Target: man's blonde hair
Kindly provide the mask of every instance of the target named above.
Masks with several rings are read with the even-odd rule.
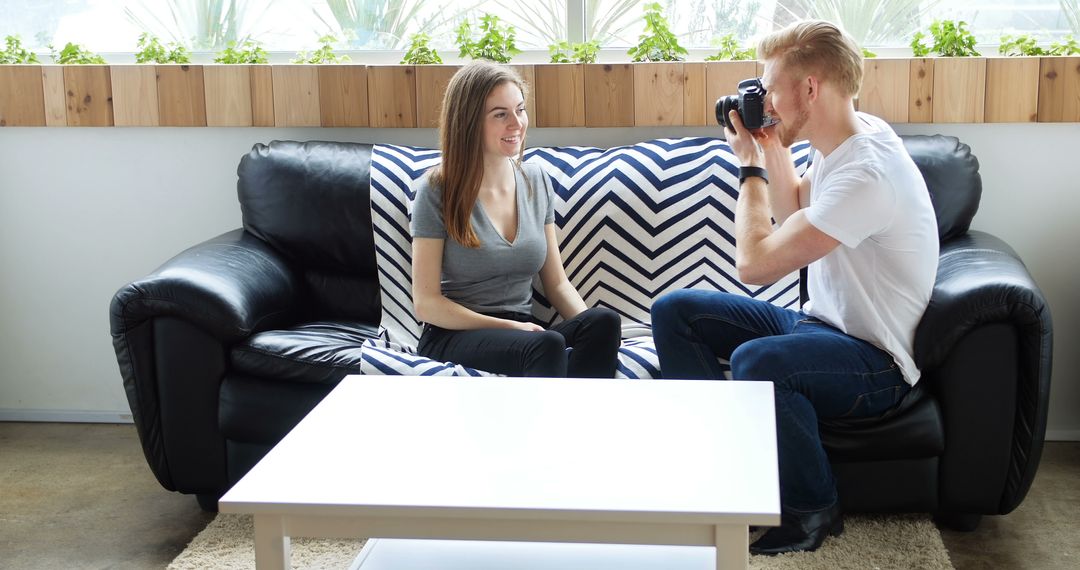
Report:
[[[767,36],[760,41],[757,52],[760,60],[776,59],[785,69],[794,72],[811,74],[834,85],[850,96],[855,97],[860,90],[863,74],[863,62],[862,51],[853,39],[832,23],[821,20],[807,20],[792,24]]]

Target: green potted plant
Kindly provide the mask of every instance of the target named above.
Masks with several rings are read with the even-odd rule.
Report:
[[[352,60],[348,55],[338,55],[333,52],[333,44],[338,41],[335,36],[328,34],[317,39],[321,47],[310,54],[305,50],[298,52],[297,57],[290,60],[291,63],[298,64],[332,64],[345,63]]]
[[[679,45],[677,38],[671,30],[667,19],[663,16],[661,7],[658,2],[644,4],[644,19],[646,23],[645,31],[639,38],[638,44],[627,51],[634,62],[683,61],[688,53],[686,49]]]
[[[5,47],[0,50],[0,64],[40,64],[40,61],[35,53],[22,47],[20,36],[14,35],[10,35],[5,38]]]
[[[455,44],[460,48],[459,57],[468,57],[472,59],[485,59],[500,63],[508,63],[513,56],[521,53],[515,44],[516,29],[510,25],[501,25],[498,16],[487,14],[483,14],[479,28],[480,37],[474,39],[471,25],[468,20],[463,20],[456,30]]]
[[[549,45],[550,59],[551,63],[583,63],[588,64],[595,63],[597,58],[600,46],[598,40],[571,44],[571,43],[565,40]]]
[[[705,61],[737,61],[752,60],[756,59],[756,49],[752,47],[748,48],[742,48],[738,40],[733,33],[728,33],[713,42],[719,46],[718,53],[705,57]]]
[[[68,42],[58,53],[52,44],[48,45],[53,61],[58,64],[65,65],[107,64],[103,57],[95,53],[88,50],[81,45]]]
[[[932,120],[936,123],[958,122],[967,123],[983,122],[984,118],[984,99],[986,91],[986,61],[975,48],[975,37],[966,27],[965,21],[936,20],[931,23],[929,29],[934,44],[928,47],[923,41],[926,36],[920,31],[915,33],[910,44],[915,58],[924,58],[932,52],[941,58],[933,61]]]
[[[236,41],[229,41],[226,48],[217,54],[214,60],[215,63],[230,64],[264,64],[268,63],[268,57],[267,53],[256,40],[246,40],[238,46]]]
[[[138,45],[139,50],[135,53],[136,63],[153,63],[164,64],[168,63],[187,64],[191,62],[190,54],[187,48],[174,42],[169,44],[168,47],[162,45],[157,37],[149,33],[144,33],[139,36]]]
[[[412,65],[423,65],[442,64],[443,60],[435,49],[430,47],[429,43],[431,39],[429,35],[425,33],[413,33],[409,39],[409,45],[400,63]]]

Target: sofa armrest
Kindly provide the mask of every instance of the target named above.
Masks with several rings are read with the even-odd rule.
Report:
[[[150,318],[165,316],[177,317],[188,321],[224,342],[232,342],[246,337],[256,330],[268,328],[285,319],[293,308],[297,287],[296,280],[286,261],[268,245],[242,230],[234,230],[188,249],[169,260],[148,276],[133,282],[120,289],[112,301],[110,317],[114,337]]]
[[[265,243],[239,229],[192,247],[171,259],[148,276],[122,287],[111,301],[110,318],[113,343],[133,418],[149,465],[164,488],[185,492],[208,493],[221,492],[225,477],[224,446],[217,424],[219,386],[225,371],[229,345],[253,332],[281,325],[291,317],[298,291],[297,280],[285,261]]]
[[[942,495],[954,497],[955,504],[942,506],[960,512],[991,511],[1007,514],[1023,499],[1035,475],[1043,445],[1048,408],[1052,353],[1052,321],[1045,299],[1016,252],[1003,241],[988,233],[973,231],[942,244],[937,277],[931,300],[917,329],[914,344],[915,359],[921,370],[928,389],[940,397],[945,418],[947,452],[943,462]],[[972,475],[987,483],[982,498],[978,498],[977,485],[972,485]],[[987,503],[990,489],[995,489],[993,509]],[[999,472],[1000,482],[990,482]]]

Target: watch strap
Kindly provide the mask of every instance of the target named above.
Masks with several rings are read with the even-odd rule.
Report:
[[[740,187],[748,177],[758,177],[764,180],[767,185],[769,183],[768,174],[766,168],[751,166],[741,166],[739,169],[739,177]]]

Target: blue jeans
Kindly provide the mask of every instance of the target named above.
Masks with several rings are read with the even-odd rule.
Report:
[[[679,290],[660,297],[651,308],[652,326],[662,374],[666,378],[697,379],[724,379],[724,369],[717,358],[729,359],[733,380],[774,381],[781,502],[785,511],[816,511],[831,507],[837,500],[835,481],[819,436],[818,418],[851,418],[878,415],[895,405],[911,389],[889,353],[798,311],[781,308],[765,302],[726,293],[697,290]]]

